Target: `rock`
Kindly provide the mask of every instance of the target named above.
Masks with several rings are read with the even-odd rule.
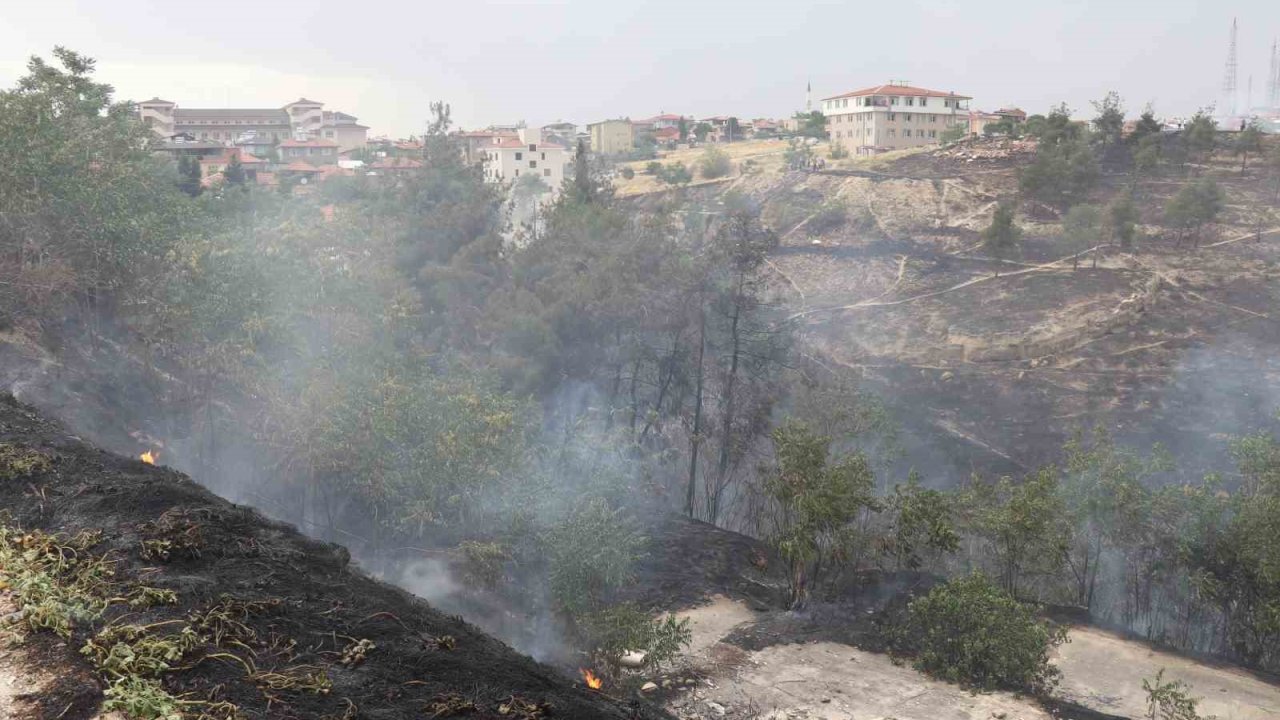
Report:
[[[662,687],[665,688],[669,688],[672,686],[672,682],[668,677],[667,679],[663,679],[662,683]]]
[[[944,371],[940,376],[940,380],[943,382],[948,382],[954,379],[954,373],[950,371]]]
[[[658,685],[651,681],[647,682],[640,688],[641,692],[647,693],[652,692],[658,689]]]
[[[620,658],[619,663],[622,667],[631,668],[641,668],[644,664],[645,654],[640,652],[632,651],[626,653]]]
[[[713,701],[707,701],[706,705],[714,714],[721,717],[725,716],[727,711],[725,707]]]

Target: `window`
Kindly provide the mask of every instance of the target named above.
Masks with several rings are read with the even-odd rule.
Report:
[[[516,152],[515,155],[515,160],[519,161],[523,159],[523,153],[521,152]]]
[[[932,138],[936,138],[937,134],[936,136],[937,131],[935,130],[930,130],[929,133],[929,137]]]
[[[333,138],[334,136],[334,132],[332,131],[325,131],[325,137],[328,138]]]
[[[543,152],[542,154],[541,152],[541,157],[540,159],[545,161],[546,157],[545,152]]]
[[[904,122],[911,122],[913,116],[909,113],[904,115]]]
[[[841,101],[841,107],[843,108],[848,106],[848,101],[849,100],[845,99]]]
[[[514,170],[514,177],[519,177],[519,170],[518,168]]]
[[[535,152],[536,150],[536,144],[529,144],[528,148],[529,152]]]
[[[920,97],[918,100],[918,105],[921,107],[925,107],[927,104],[927,97]]]
[[[928,120],[932,123],[935,123],[937,119],[937,115],[930,115]]]
[[[550,177],[551,175],[551,170],[550,168],[546,168],[545,170],[544,168],[544,176],[546,177]]]
[[[907,97],[906,100],[905,104],[908,106],[913,106],[914,104],[914,98],[910,97]]]
[[[899,103],[900,98],[896,96],[891,96],[890,99],[890,105],[898,105]]]
[[[889,112],[887,120],[891,121],[895,121],[896,119],[896,113]]]
[[[891,138],[895,137],[895,130],[893,129],[889,129],[888,132],[888,137]]]
[[[529,168],[534,169],[538,168],[537,167],[537,161],[535,160],[530,160],[529,163]]]
[[[925,131],[922,129],[918,130],[917,131],[917,137],[919,137],[923,138],[925,135]]]

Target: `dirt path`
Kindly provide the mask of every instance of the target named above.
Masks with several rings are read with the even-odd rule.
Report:
[[[893,717],[899,720],[1050,720],[1049,714],[1030,701],[1004,693],[972,694],[956,686],[932,680],[907,666],[894,665],[887,656],[865,652],[844,644],[828,642],[776,645],[754,653],[720,641],[736,627],[753,622],[756,614],[741,603],[718,596],[711,604],[678,614],[691,620],[694,643],[682,660],[709,678],[705,684],[677,698],[669,707],[678,717],[843,720]]]
[[[1280,687],[1266,683],[1243,670],[1206,665],[1187,658],[1152,650],[1146,646],[1094,628],[1078,627],[1070,630],[1070,642],[1059,647],[1056,661],[1064,676],[1058,692],[1065,698],[1105,712],[1134,718],[1145,717],[1146,697],[1142,687],[1142,679],[1151,679],[1164,667],[1166,680],[1181,680],[1190,685],[1193,696],[1203,698],[1199,710],[1202,715],[1216,716],[1217,720],[1269,720],[1280,717]]]

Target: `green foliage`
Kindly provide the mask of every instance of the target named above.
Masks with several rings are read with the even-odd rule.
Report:
[[[136,720],[183,720],[182,704],[162,687],[158,681],[151,679],[134,676],[126,676],[111,683],[104,691],[105,699],[102,709],[106,712],[116,711]]]
[[[33,630],[47,629],[68,638],[76,626],[93,622],[104,612],[113,596],[112,563],[87,553],[100,539],[100,533],[83,532],[70,538],[33,531],[24,533],[0,524],[0,585],[12,592],[18,605],[23,612],[23,621]]]
[[[42,452],[10,443],[0,443],[0,480],[14,480],[48,472],[52,469],[53,464],[50,458]]]
[[[1241,157],[1241,172],[1243,173],[1247,167],[1248,158],[1251,153],[1255,154],[1261,152],[1263,134],[1256,122],[1251,122],[1241,131],[1237,135],[1233,144],[1233,148],[1236,154]]]
[[[1027,577],[1053,577],[1064,564],[1069,546],[1070,534],[1065,504],[1059,492],[1059,479],[1055,468],[1045,468],[1017,483],[1007,477],[991,482],[976,477],[965,492],[962,501],[966,511],[966,529],[985,543],[1003,588],[1012,595],[1017,595],[1021,584]]]
[[[925,596],[910,603],[906,625],[897,631],[898,649],[914,656],[916,668],[942,679],[984,689],[1007,689],[1046,694],[1055,684],[1061,673],[1049,662],[1052,649],[1066,640],[1066,630],[1038,619],[1034,607],[1020,602],[979,573],[937,586]]]
[[[1212,117],[1211,112],[1201,109],[1186,123],[1181,134],[1183,143],[1191,156],[1200,158],[1202,162],[1207,160],[1216,147],[1217,123]]]
[[[582,615],[580,626],[586,638],[585,646],[596,648],[599,657],[616,670],[623,655],[629,652],[638,652],[644,654],[644,666],[655,669],[670,660],[691,643],[692,633],[689,620],[670,616],[655,618],[634,604],[620,604]]]
[[[137,625],[108,625],[83,645],[80,651],[98,669],[114,681],[131,676],[153,678],[171,670],[189,652],[198,645],[198,637],[190,626],[184,626],[178,634],[156,635],[149,628]]]
[[[700,122],[695,125],[693,129],[694,136],[698,142],[705,142],[707,137],[712,129],[711,125],[704,122]]]
[[[807,113],[797,112],[794,117],[798,121],[796,134],[800,137],[822,139],[827,139],[829,135],[826,116],[820,111],[815,110]]]
[[[1039,144],[1035,158],[1019,175],[1019,187],[1023,197],[1039,201],[1054,207],[1065,207],[1080,203],[1086,198],[1096,184],[1099,174],[1097,162],[1092,149],[1079,132],[1071,132],[1075,125],[1069,125],[1057,132],[1058,142],[1051,142],[1046,138],[1056,134],[1047,128]]]
[[[1021,239],[1021,229],[1015,224],[1013,204],[1001,203],[994,211],[992,222],[982,233],[984,246],[995,258],[1002,259],[1013,252],[1017,247]],[[999,271],[997,266],[996,273],[998,277]]]
[[[505,577],[506,565],[511,560],[511,553],[500,543],[467,541],[460,544],[459,549],[462,553],[464,562],[464,580],[470,585],[493,591],[501,585]]]
[[[1147,694],[1147,720],[1210,720],[1211,716],[1201,716],[1198,712],[1199,699],[1190,696],[1190,687],[1181,680],[1164,681],[1165,668],[1161,668],[1154,679],[1143,679],[1143,689]]]
[[[968,130],[963,124],[953,124],[944,129],[940,134],[939,138],[941,144],[946,145],[968,137]]]
[[[873,494],[874,474],[865,456],[859,453],[837,458],[830,458],[830,440],[793,421],[773,430],[775,464],[764,478],[764,491],[772,502],[769,540],[789,566],[788,579],[793,607],[802,607],[824,578],[824,574],[851,564],[865,541],[855,524],[866,513],[880,509]]]
[[[1063,218],[1063,234],[1069,245],[1076,252],[1073,256],[1073,270],[1077,268],[1080,255],[1090,248],[1101,243],[1102,238],[1103,214],[1099,207],[1091,205],[1078,205],[1071,208]],[[1094,257],[1095,267],[1097,254],[1095,250]]]
[[[812,237],[825,234],[844,226],[848,220],[848,212],[845,205],[837,201],[829,201],[821,206],[808,220],[805,225],[805,233]]]
[[[1126,139],[1130,144],[1140,144],[1149,137],[1158,137],[1162,131],[1162,127],[1159,121],[1155,117],[1153,107],[1147,106],[1141,114],[1135,125],[1134,129]]]
[[[621,169],[620,173],[623,178],[629,180],[635,178],[635,170],[628,166]]]
[[[662,173],[663,167],[661,163],[657,161],[652,161],[647,163],[644,170],[644,174],[657,176]]]
[[[890,522],[881,538],[881,552],[893,559],[897,568],[916,569],[935,564],[941,555],[957,552],[960,539],[954,520],[954,499],[940,491],[924,488],[920,485],[918,476],[913,472],[905,485],[895,485],[893,493],[886,502],[886,514]]]
[[[732,170],[732,164],[727,153],[715,146],[708,146],[704,151],[698,163],[698,172],[705,179],[713,179],[727,176]]]
[[[223,172],[223,176],[226,182],[231,185],[243,187],[246,180],[246,174],[238,154],[234,154],[231,158]]]
[[[693,177],[687,166],[679,162],[672,162],[660,168],[657,174],[658,178],[664,183],[670,185],[685,185],[692,181]]]
[[[633,578],[634,564],[640,558],[645,539],[622,509],[613,509],[602,497],[582,501],[547,532],[547,550],[549,585],[557,607],[572,616],[579,617],[600,607],[608,592],[625,584]]]
[[[828,155],[828,157],[833,160],[839,160],[849,158],[849,151],[845,148],[843,144],[839,142],[831,143]]]
[[[1091,121],[1097,139],[1104,145],[1119,144],[1123,131],[1125,113],[1122,101],[1118,93],[1111,90],[1101,101],[1096,101],[1092,103],[1097,113],[1096,117]]]
[[[1193,245],[1197,245],[1205,226],[1213,223],[1224,207],[1225,199],[1219,186],[1211,178],[1203,178],[1184,186],[1166,205],[1164,215],[1165,224],[1175,230],[1178,244],[1188,237],[1192,239]]]

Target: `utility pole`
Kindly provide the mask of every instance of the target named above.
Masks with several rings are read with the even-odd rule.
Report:
[[[1267,106],[1272,112],[1276,112],[1280,111],[1280,51],[1274,39],[1271,50],[1270,65],[1270,73],[1268,85],[1268,93]]]

